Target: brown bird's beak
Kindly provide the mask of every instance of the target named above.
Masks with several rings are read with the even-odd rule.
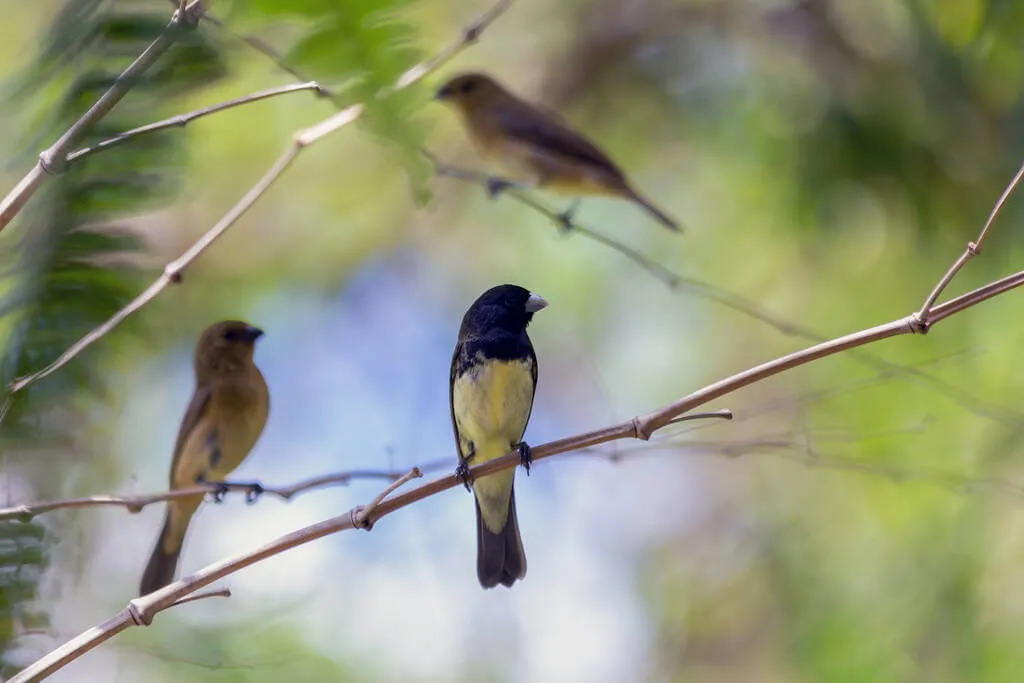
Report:
[[[250,342],[254,342],[265,334],[263,330],[254,326],[250,325],[245,329],[246,335],[246,340]]]
[[[452,89],[450,84],[446,84],[438,89],[434,95],[434,99],[438,101],[443,101],[449,99],[453,93]]]

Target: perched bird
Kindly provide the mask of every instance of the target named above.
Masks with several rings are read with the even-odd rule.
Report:
[[[468,485],[468,465],[486,462],[518,449],[524,466],[529,471],[530,449],[522,440],[531,412],[538,374],[537,359],[526,329],[535,313],[548,305],[544,299],[519,286],[506,284],[489,289],[474,302],[464,316],[452,360],[450,374],[450,407],[459,460],[458,473]],[[517,522],[514,492],[514,468],[482,477],[471,483],[475,497],[478,534],[477,574],[481,587],[490,588],[500,583],[508,587],[525,576],[527,565]]]
[[[170,473],[170,489],[194,487],[199,483],[219,483],[242,463],[258,439],[266,423],[269,410],[269,392],[263,376],[253,361],[254,343],[264,332],[244,322],[223,320],[208,327],[198,341],[194,356],[196,387],[178,432]],[[188,525],[203,499],[202,494],[168,501],[166,517],[154,550],[141,580],[140,595],[150,593],[172,582]]]
[[[568,195],[603,195],[620,197],[639,203],[660,222],[672,231],[682,231],[677,223],[632,187],[621,170],[596,146],[558,119],[557,115],[545,111],[517,97],[489,76],[479,73],[468,73],[451,79],[437,91],[435,99],[452,103],[459,111],[473,141],[482,155],[494,161],[515,179]]]

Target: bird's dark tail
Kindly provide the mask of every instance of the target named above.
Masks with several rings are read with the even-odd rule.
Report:
[[[484,523],[478,501],[475,501],[478,530],[478,578],[482,588],[492,588],[499,584],[510,587],[518,580],[525,576],[527,567],[525,555],[518,527],[514,491],[510,495],[508,516],[504,529],[496,534],[490,531]]]
[[[667,228],[675,232],[684,232],[679,224],[673,219],[657,207],[649,200],[634,190],[630,187],[626,186],[625,193],[629,198],[640,205],[652,215],[657,220]]]
[[[140,585],[140,596],[153,592],[169,584],[173,581],[181,550],[181,544],[178,543],[176,548],[169,552],[165,547],[171,531],[171,514],[169,510],[162,529],[151,557],[144,572]]]

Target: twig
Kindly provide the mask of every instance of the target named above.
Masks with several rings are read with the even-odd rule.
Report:
[[[175,127],[183,127],[199,118],[240,106],[282,95],[297,92],[312,91],[318,94],[325,94],[325,89],[315,81],[309,81],[304,83],[294,84],[268,89],[197,110],[172,117],[127,131],[116,136],[99,142],[94,145],[77,150],[67,155],[66,160],[69,164],[132,139],[136,137]]]
[[[40,515],[58,510],[97,507],[121,507],[133,514],[140,512],[147,506],[174,499],[214,493],[223,490],[219,485],[209,484],[156,493],[124,496],[100,495],[53,501],[23,504],[0,509],[0,522],[13,520],[28,522]],[[272,495],[288,501],[301,493],[328,486],[345,485],[356,479],[382,479],[392,481],[398,480],[405,474],[405,470],[352,470],[343,472],[324,475],[304,480],[287,486],[269,487],[262,486],[247,495],[249,503],[264,495]],[[429,462],[419,467],[420,471],[429,472],[436,471],[451,464],[451,458]],[[236,490],[245,490],[252,487],[240,487]]]
[[[55,372],[83,351],[115,328],[128,317],[149,303],[171,284],[179,284],[184,269],[242,216],[269,188],[291,164],[302,150],[318,141],[328,134],[356,120],[362,114],[363,106],[358,104],[346,108],[320,123],[295,134],[290,145],[258,183],[212,228],[176,260],[166,265],[163,274],[138,296],[109,319],[76,342],[51,363],[38,371],[13,379],[8,388],[9,394],[14,394]],[[442,51],[443,59],[432,58],[427,61],[434,66],[417,70],[415,78],[409,76],[409,70],[399,79],[396,90],[410,86],[470,44],[465,35],[471,32],[477,38],[483,29],[501,13],[492,11],[475,23],[451,46]],[[498,6],[506,6],[509,0],[499,0]],[[199,6],[199,0],[194,0],[188,7]],[[7,412],[0,407],[0,418]],[[9,395],[4,407],[9,406]]]
[[[650,273],[671,289],[676,289],[685,283],[690,284],[698,283],[682,277],[633,249],[576,222],[571,212],[556,212],[534,199],[529,194],[513,187],[501,191],[518,202],[536,211],[549,219],[566,234],[578,233],[607,246],[619,252]],[[500,180],[485,173],[464,169],[441,161],[432,151],[424,149],[422,153],[431,163],[437,176],[446,177],[487,187]]]
[[[45,181],[47,176],[61,174],[66,168],[65,158],[68,153],[81,139],[90,128],[107,115],[128,92],[138,83],[139,79],[176,40],[180,31],[193,28],[206,11],[204,0],[193,0],[188,3],[182,1],[165,29],[117,78],[98,100],[52,145],[40,154],[36,164],[29,172],[0,202],[0,232],[8,225]]]
[[[1005,203],[1024,177],[1024,165],[1022,165],[1013,178],[1003,191],[990,213],[977,238],[974,242],[969,242],[965,251],[953,264],[947,271],[926,299],[917,315],[922,325],[927,326],[933,306],[945,289],[964,265],[974,256],[980,252],[991,226],[1000,213]]]
[[[395,89],[400,90],[420,80],[425,76],[445,64],[465,49],[478,41],[482,33],[496,20],[510,8],[513,0],[498,0],[492,7],[475,21],[463,30],[461,39],[451,44],[426,61],[419,64],[407,70],[397,81]]]
[[[368,531],[372,529],[372,523],[370,520],[374,512],[387,497],[410,481],[415,478],[421,478],[423,475],[420,469],[415,467],[397,480],[392,483],[386,488],[368,505],[355,508],[350,512],[353,527],[358,528],[362,528]]]
[[[231,597],[231,590],[226,588],[200,592],[181,599],[175,602],[170,606],[178,606],[186,603],[213,597],[222,597],[227,598]]]
[[[133,599],[118,615],[82,633],[13,676],[7,683],[23,683],[41,680],[131,626],[148,626],[157,614],[181,602],[189,595],[219,579],[271,556],[341,530],[358,528],[356,524],[365,525],[367,521],[357,519],[360,510],[372,516],[386,494],[396,489],[394,484],[368,505],[289,534],[263,546],[255,551],[218,562],[145,596]],[[419,471],[414,469],[400,479],[398,483],[404,483],[418,475]]]

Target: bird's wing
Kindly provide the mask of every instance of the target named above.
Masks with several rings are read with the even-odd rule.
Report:
[[[592,143],[563,123],[525,103],[516,103],[516,106],[505,106],[497,108],[496,114],[502,130],[513,140],[563,158],[569,161],[599,168],[617,177],[623,176],[621,170],[599,149]]]
[[[174,447],[174,453],[171,468],[171,486],[174,486],[173,477],[180,457],[186,443],[193,431],[210,409],[212,393],[208,386],[200,385],[195,389],[190,403],[182,420]]]
[[[461,441],[454,411],[454,390],[460,364],[460,360],[464,350],[464,343],[461,339],[457,344],[453,354],[450,370],[449,389],[449,397],[450,413],[457,451],[460,462],[465,459],[461,446]]]

